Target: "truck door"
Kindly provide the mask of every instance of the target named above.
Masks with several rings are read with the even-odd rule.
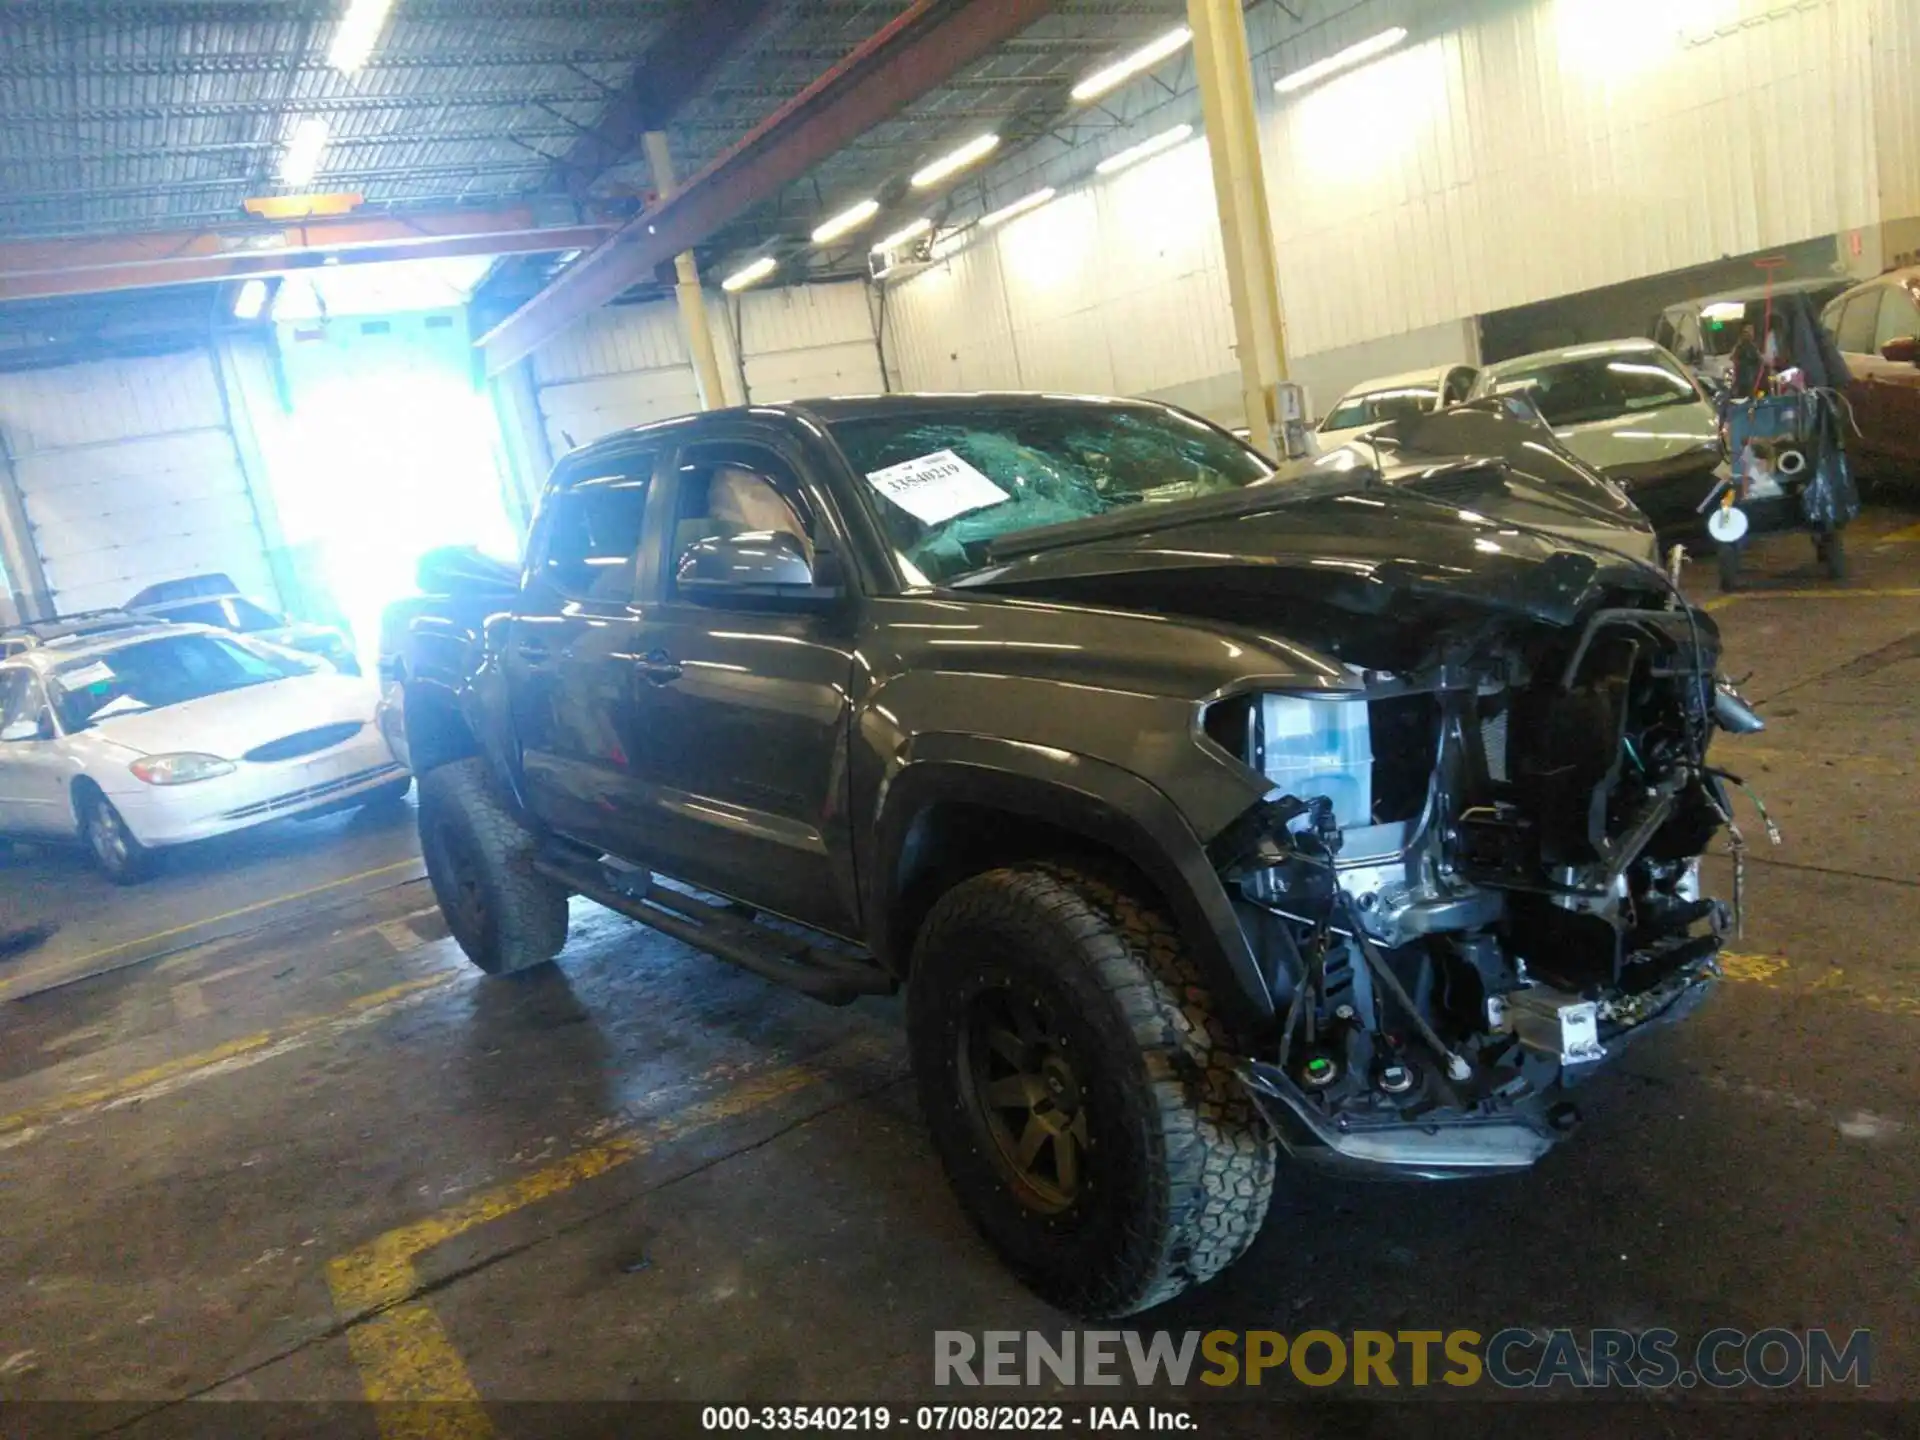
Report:
[[[549,489],[530,551],[528,580],[506,638],[505,659],[528,805],[538,818],[566,837],[618,854],[633,853],[646,809],[636,776],[647,737],[634,727],[633,687],[639,683],[635,660],[643,612],[637,600],[646,509],[656,492],[653,476],[657,447],[583,457]]]
[[[830,931],[851,935],[857,928],[847,811],[846,761],[854,622],[851,607],[804,607],[767,599],[689,602],[675,591],[678,558],[699,539],[782,530],[799,538],[821,574],[842,554],[821,493],[804,485],[798,459],[770,442],[715,441],[685,446],[676,458],[671,536],[665,548],[661,600],[645,617],[637,725],[647,733],[646,780],[652,815],[650,843],[665,873]]]
[[[1876,427],[1874,438],[1884,453],[1907,467],[1920,462],[1920,371],[1911,352],[1920,337],[1920,308],[1904,284],[1895,282],[1883,288],[1867,372],[1870,415]],[[1890,349],[1907,356],[1889,355]]]

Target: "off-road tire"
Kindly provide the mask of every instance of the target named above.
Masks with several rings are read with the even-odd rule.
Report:
[[[1719,587],[1722,593],[1732,593],[1739,590],[1742,554],[1742,546],[1738,543],[1719,543],[1717,550]]]
[[[83,841],[95,866],[114,883],[125,887],[141,883],[152,875],[155,864],[155,853],[137,841],[117,810],[104,794],[88,785],[76,794]]]
[[[1169,918],[1125,882],[1062,863],[990,871],[962,881],[935,903],[914,945],[907,1003],[909,1039],[922,1108],[948,1178],[970,1220],[1016,1274],[1047,1302],[1087,1318],[1117,1317],[1158,1305],[1222,1272],[1248,1248],[1263,1223],[1275,1177],[1275,1141],[1233,1072],[1231,1042]],[[1064,1211],[1043,1214],[1022,1198],[977,1118],[963,1076],[970,1009],[985,995],[1012,984],[1041,998],[1086,1077],[1078,1085],[1091,1126],[1079,1195]]]
[[[419,779],[419,828],[429,881],[452,934],[470,960],[483,971],[497,976],[519,972],[551,961],[565,945],[568,924],[567,891],[533,869],[536,841],[497,797],[483,759],[470,757],[433,769]]]

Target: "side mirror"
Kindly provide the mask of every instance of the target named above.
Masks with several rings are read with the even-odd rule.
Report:
[[[43,738],[43,731],[41,721],[34,719],[20,719],[7,724],[0,732],[0,742],[10,743],[24,741],[33,741]]]
[[[801,539],[787,532],[760,531],[704,538],[685,548],[676,568],[676,588],[681,596],[693,602],[723,606],[756,600],[783,600],[815,603],[836,598],[841,593],[839,585],[819,583],[830,576],[817,576]]]
[[[1904,336],[1889,340],[1881,348],[1880,352],[1883,358],[1892,363],[1920,364],[1920,339],[1913,336]]]

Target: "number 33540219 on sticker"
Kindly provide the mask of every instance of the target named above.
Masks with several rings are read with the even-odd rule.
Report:
[[[949,448],[868,473],[866,477],[877,491],[925,525],[937,525],[966,512],[1001,503],[1011,497],[992,480]]]

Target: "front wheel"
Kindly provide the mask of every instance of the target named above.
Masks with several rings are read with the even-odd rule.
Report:
[[[1077,868],[1047,865],[997,870],[964,881],[935,903],[916,944],[908,989],[909,1042],[923,1111],[950,1182],[974,1225],[1016,1273],[1045,1300],[1087,1318],[1126,1315],[1154,1306],[1221,1272],[1244,1252],[1264,1221],[1275,1174],[1275,1141],[1232,1070],[1232,1049],[1198,974],[1158,905],[1120,885]]]
[[[536,842],[496,796],[482,759],[472,756],[429,771],[419,782],[419,828],[429,881],[453,936],[469,959],[487,974],[510,974],[547,963],[564,947],[568,927],[567,892],[532,868]]]
[[[136,885],[150,876],[153,866],[153,852],[140,844],[114,806],[102,793],[94,792],[85,796],[81,804],[82,834],[94,863],[110,880],[119,885]]]

